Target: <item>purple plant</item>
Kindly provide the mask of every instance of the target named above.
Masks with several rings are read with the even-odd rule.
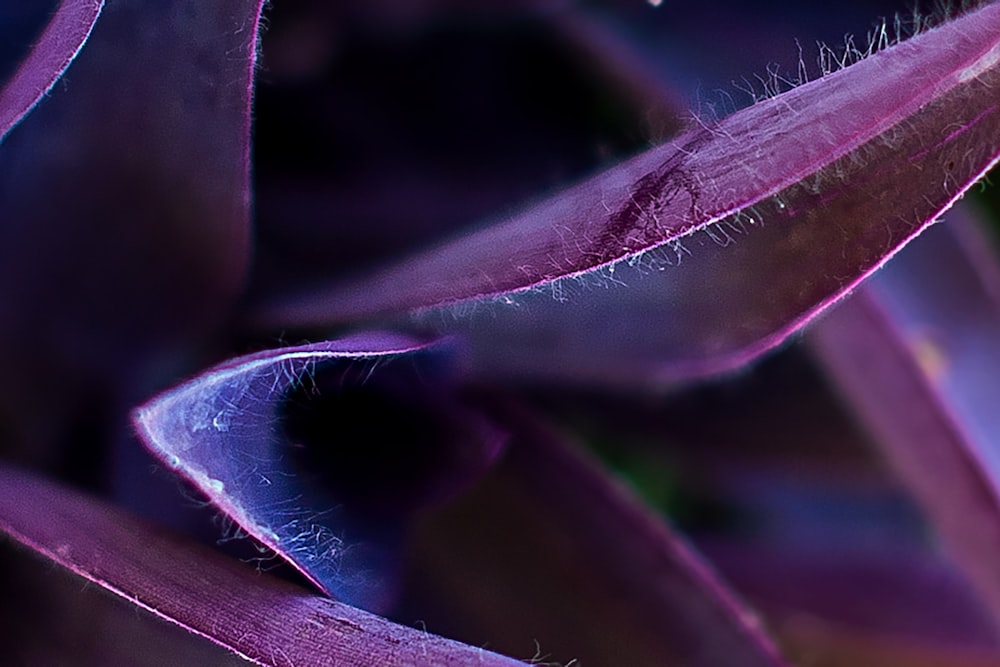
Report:
[[[2,646],[14,664],[580,664],[791,665],[983,665],[1000,663],[1000,421],[1000,271],[989,228],[1000,209],[987,172],[1000,161],[1000,3],[902,14],[894,3],[845,3],[836,18],[802,3],[704,9],[635,2],[447,3],[191,0],[44,0],[0,9],[0,333],[0,530],[4,532]],[[830,30],[871,28],[866,37],[773,65],[821,22]]]

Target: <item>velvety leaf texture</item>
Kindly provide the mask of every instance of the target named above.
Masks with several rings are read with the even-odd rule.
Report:
[[[741,111],[714,125],[699,127],[513,217],[376,274],[287,301],[266,311],[267,322],[334,323],[420,311],[428,328],[463,331],[471,341],[473,363],[488,374],[676,379],[734,367],[777,344],[821,309],[850,289],[954,202],[1000,155],[1000,109],[994,91],[1000,78],[1000,7],[992,5],[866,58],[856,64]],[[632,323],[630,312],[643,312],[642,324]]]

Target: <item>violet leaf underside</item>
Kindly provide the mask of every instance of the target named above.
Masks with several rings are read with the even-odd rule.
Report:
[[[258,322],[317,326],[361,321],[402,322],[432,330],[462,332],[470,342],[472,365],[483,374],[598,379],[674,379],[732,368],[775,345],[861,281],[961,196],[1000,157],[1000,106],[994,93],[1000,81],[1000,5],[990,5],[708,126],[701,126],[512,217],[371,275],[261,307]],[[626,315],[643,312],[641,325]]]
[[[382,612],[394,602],[395,573],[405,517],[424,503],[438,501],[458,491],[491,465],[503,442],[500,433],[455,401],[440,399],[448,394],[447,383],[435,366],[435,358],[444,354],[413,338],[372,332],[341,340],[272,350],[229,361],[156,398],[134,413],[140,434],[152,452],[189,481],[242,530],[284,558],[320,588],[342,601]],[[357,478],[374,485],[369,476],[388,476],[395,463],[386,457],[397,457],[418,467],[418,461],[431,461],[437,468],[429,488],[406,489],[390,488],[358,497]],[[327,470],[332,465],[358,466],[358,459],[336,457],[336,450],[379,447],[376,420],[405,422],[402,444],[374,463],[377,469]],[[290,411],[298,409],[311,398],[323,401],[306,419],[330,422],[319,431],[321,442],[293,426]],[[386,506],[388,496],[402,494],[391,507]],[[316,457],[314,449],[325,450],[329,455]],[[409,420],[418,411],[418,423]]]

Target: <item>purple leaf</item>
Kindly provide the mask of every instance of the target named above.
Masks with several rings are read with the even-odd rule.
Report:
[[[361,665],[472,664],[490,666],[521,664],[479,648],[470,647],[390,622],[332,600],[313,595],[176,536],[153,529],[125,513],[91,499],[7,467],[0,467],[0,530],[18,542],[81,577],[256,664],[282,666]]]
[[[135,604],[131,598],[124,598],[81,578],[69,569],[57,566],[50,560],[8,538],[0,528],[0,594],[6,605],[0,609],[4,630],[5,661],[12,665],[63,665],[75,667],[103,667],[109,665],[127,665],[131,667],[164,667],[170,665],[183,665],[187,667],[245,667],[251,663],[226,649]]]
[[[830,375],[842,389],[844,399],[865,423],[894,469],[925,508],[945,545],[1000,624],[1000,574],[995,563],[1000,550],[1000,455],[995,444],[1000,429],[1000,319],[1000,276],[992,258],[986,266],[979,264],[989,241],[978,235],[957,209],[947,223],[931,230],[889,264],[858,293],[829,313],[814,330],[813,339]]]
[[[915,642],[890,635],[877,635],[869,632],[822,622],[804,615],[794,615],[784,620],[781,637],[784,644],[798,663],[818,667],[884,667],[888,665],[904,665],[914,667],[994,667],[1000,658],[995,651],[972,649],[965,650]]]
[[[28,344],[49,327],[59,331],[44,342],[47,356],[60,353],[121,360],[137,347],[146,351],[151,339],[161,343],[222,320],[236,291],[242,287],[249,251],[249,154],[250,104],[260,0],[231,0],[209,4],[186,0],[151,3],[120,1],[106,8],[68,77],[0,146],[0,280],[0,318],[21,324],[2,335],[5,350]]]
[[[993,92],[1000,81],[1000,6],[992,5],[871,56],[854,65],[739,112],[716,125],[700,127],[512,217],[385,270],[263,308],[261,321],[313,325],[423,313],[425,328],[465,331],[472,342],[472,357],[481,372],[522,376],[529,374],[597,378],[674,377],[712,372],[735,366],[778,343],[862,279],[935,218],[992,165],[1000,154],[1000,106]],[[643,312],[641,324],[629,315]]]
[[[14,126],[23,119],[63,74],[77,55],[90,34],[103,6],[103,0],[62,0],[41,36],[10,79],[0,85],[0,142]]]
[[[41,444],[76,442],[80,422],[95,423],[123,416],[107,414],[114,402],[131,403],[161,381],[155,376],[189,351],[192,340],[201,344],[227,317],[249,263],[249,151],[250,105],[260,0],[226,0],[222,2],[121,0],[106,6],[85,48],[56,88],[0,145],[0,315],[0,363],[6,370],[0,393],[11,420],[11,447],[23,449],[21,460],[38,460]]]
[[[613,155],[621,159],[646,143],[646,131],[678,130],[677,104],[667,102],[665,89],[633,61],[624,44],[573,12],[530,10],[516,3],[394,5],[391,32],[370,14],[373,4],[314,2],[274,3],[262,44],[262,75],[255,99],[255,228],[257,239],[252,289],[258,294],[280,294],[338,276],[350,275],[447,237],[468,223],[582,176]],[[322,44],[303,53],[302,42]]]
[[[497,468],[466,497],[424,521],[415,549],[423,566],[413,575],[421,588],[433,590],[436,604],[452,601],[440,620],[461,626],[451,633],[472,642],[507,637],[500,650],[517,656],[533,648],[558,660],[578,659],[584,664],[680,664],[697,667],[784,665],[755,616],[685,541],[603,469],[537,416],[503,396],[485,395],[491,417],[510,428],[513,439]],[[422,607],[407,612],[425,618],[433,612]],[[511,645],[511,637],[521,638],[520,645]]]
[[[704,540],[697,545],[742,594],[762,609],[766,617],[790,619],[795,616],[807,616],[877,635],[907,638],[917,643],[946,647],[998,651],[997,638],[989,617],[980,606],[973,588],[940,556],[915,549],[805,549],[765,546],[758,541]]]
[[[381,611],[394,599],[393,573],[403,519],[420,506],[451,494],[486,469],[497,455],[501,441],[498,433],[455,401],[441,400],[449,391],[434,364],[435,354],[417,340],[386,334],[365,334],[342,340],[267,351],[229,361],[156,398],[134,414],[142,437],[157,456],[189,480],[239,527],[284,558],[324,591],[343,601]],[[419,479],[417,488],[405,488],[407,468],[446,467],[427,472],[447,478],[429,485]],[[302,408],[310,397],[322,401],[315,409]],[[337,450],[349,452],[338,460]],[[375,451],[374,461],[364,451]]]

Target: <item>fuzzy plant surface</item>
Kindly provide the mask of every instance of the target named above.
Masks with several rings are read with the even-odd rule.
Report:
[[[681,665],[701,667],[1000,665],[1000,198],[990,178],[1000,158],[1000,3],[917,6],[886,0],[830,3],[525,0],[514,2],[255,0],[36,0],[0,5],[0,550],[0,650],[12,665]]]

